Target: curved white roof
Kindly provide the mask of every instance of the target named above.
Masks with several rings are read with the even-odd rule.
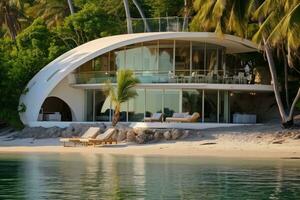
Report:
[[[20,114],[21,119],[24,124],[28,124],[31,122],[37,121],[39,111],[44,101],[49,94],[59,82],[75,69],[86,62],[102,54],[124,46],[136,43],[155,40],[168,39],[187,40],[211,43],[226,47],[226,53],[240,53],[244,52],[257,51],[257,45],[247,40],[231,35],[223,35],[223,37],[218,37],[215,33],[203,32],[158,32],[156,33],[145,33],[129,34],[113,36],[97,39],[84,44],[69,51],[60,56],[46,66],[35,75],[27,85],[28,91],[26,94],[21,96],[20,100],[20,104],[25,104],[26,108],[25,112]]]

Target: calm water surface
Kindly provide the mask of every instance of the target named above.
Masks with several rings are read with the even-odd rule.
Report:
[[[100,199],[256,199],[300,199],[300,160],[247,160],[194,157],[187,158],[181,157],[150,157],[116,156],[89,154],[27,154],[17,155],[11,154],[5,155],[0,153],[0,199]]]

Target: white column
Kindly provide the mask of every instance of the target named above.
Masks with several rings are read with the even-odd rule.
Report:
[[[219,123],[220,122],[219,118],[220,112],[220,92],[218,89],[217,94],[217,122]]]
[[[179,112],[182,113],[182,99],[183,91],[184,90],[180,89],[179,94]]]
[[[202,90],[202,124],[204,121],[204,116],[205,112],[204,105],[205,105],[204,102],[205,104],[204,99],[205,101],[204,92],[206,91]]]
[[[93,110],[92,114],[93,112],[93,121],[95,121],[95,98],[96,100],[95,95],[95,90],[93,90],[93,105],[92,106]]]

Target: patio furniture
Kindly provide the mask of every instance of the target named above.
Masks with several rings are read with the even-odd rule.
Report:
[[[146,117],[144,118],[144,122],[162,122],[163,120],[163,114],[161,113],[155,113],[150,117]]]
[[[80,143],[84,145],[85,146],[91,145],[95,146],[101,144],[112,144],[114,141],[116,145],[117,144],[117,140],[112,136],[117,132],[117,129],[113,128],[108,128],[103,134],[99,134],[96,138],[80,139]]]
[[[197,112],[195,112],[191,115],[189,115],[185,113],[181,113],[183,115],[178,115],[179,113],[174,113],[172,117],[168,117],[166,118],[166,122],[181,122],[181,123],[183,122],[188,123],[197,122],[200,117],[200,114]]]
[[[100,128],[98,127],[91,127],[80,137],[66,138],[62,138],[61,137],[60,142],[63,143],[64,148],[66,145],[66,143],[73,143],[75,147],[77,143],[78,144],[79,144],[81,139],[89,139],[96,138],[97,136],[100,132]]]

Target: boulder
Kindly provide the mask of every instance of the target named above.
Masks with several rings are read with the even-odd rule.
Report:
[[[172,135],[170,131],[167,131],[163,133],[164,138],[167,140],[171,140],[172,139]]]
[[[185,130],[184,132],[183,130],[183,133],[181,137],[180,138],[180,139],[184,139],[190,136],[190,131],[189,130]]]
[[[136,142],[139,144],[144,144],[148,142],[148,138],[146,133],[144,132],[140,133],[136,136]]]
[[[162,132],[156,131],[155,130],[154,136],[153,136],[155,141],[159,141],[160,140],[164,138],[162,137],[164,137]]]
[[[126,140],[126,135],[127,137],[126,133],[127,135],[128,130],[124,129],[123,130],[119,130],[117,138],[117,141],[122,141]]]
[[[119,134],[119,130],[117,129],[115,129],[111,137],[113,140],[117,140]]]
[[[173,129],[171,133],[171,136],[172,140],[176,140],[180,138],[183,134],[181,130],[177,129]]]
[[[126,138],[127,142],[135,142],[136,140],[136,134],[133,130],[129,130],[126,134]]]

